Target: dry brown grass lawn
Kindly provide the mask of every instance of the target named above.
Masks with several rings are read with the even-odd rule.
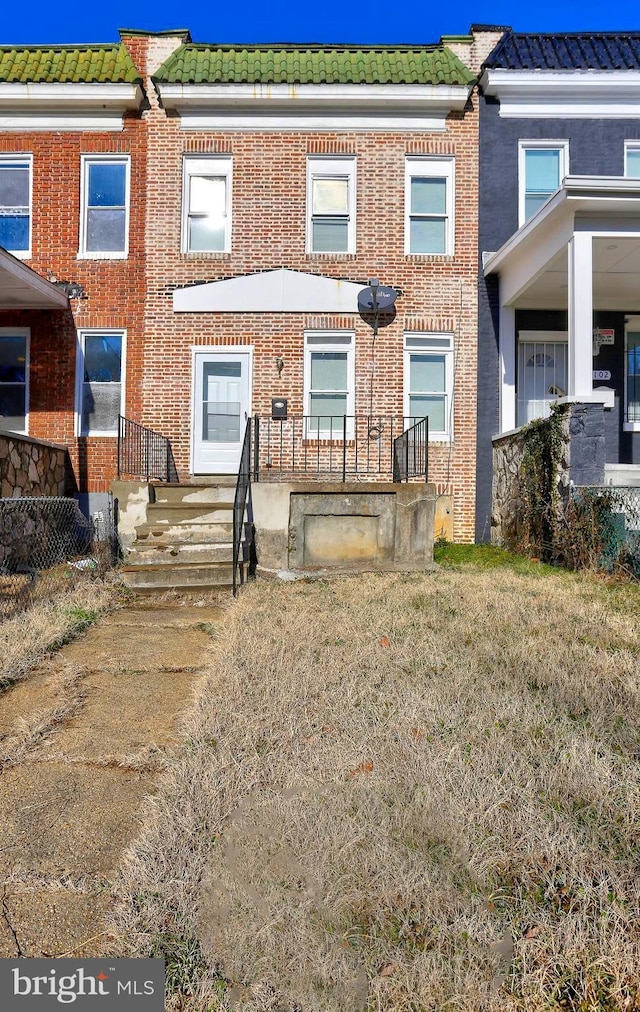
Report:
[[[108,582],[87,579],[80,582],[71,589],[59,593],[51,599],[37,600],[26,610],[0,623],[0,690],[24,677],[49,652],[64,642],[72,638],[94,621],[100,612],[115,602],[118,593],[113,585]]]
[[[371,576],[282,585],[261,582],[246,589],[215,634],[211,669],[187,726],[185,743],[149,809],[147,827],[124,868],[114,923],[119,954],[164,955],[172,991],[168,1008],[294,1012],[397,1012],[570,1009],[585,1012],[631,1012],[640,1009],[640,881],[638,875],[640,737],[638,587],[618,588],[568,574],[524,575],[505,569],[461,568],[428,574]]]

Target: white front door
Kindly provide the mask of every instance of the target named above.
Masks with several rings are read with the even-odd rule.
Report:
[[[238,469],[247,420],[250,412],[250,378],[251,358],[250,351],[237,351],[228,349],[224,351],[198,350],[194,351],[193,456],[193,474],[234,474]]]

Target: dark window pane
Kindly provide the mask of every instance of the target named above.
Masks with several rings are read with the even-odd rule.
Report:
[[[23,431],[25,427],[26,406],[25,401],[25,384],[0,384],[0,428],[12,431]]]
[[[29,249],[29,217],[26,215],[2,215],[0,212],[0,246],[9,251],[25,251]]]
[[[26,341],[25,337],[8,335],[0,337],[0,382],[24,383],[26,378]]]
[[[121,377],[121,365],[122,339],[121,335],[87,335],[85,339],[84,374],[84,382],[89,383],[96,382],[103,383],[107,382],[120,383]]]
[[[125,205],[126,174],[126,166],[122,164],[97,163],[89,165],[88,202],[89,207],[121,207]]]

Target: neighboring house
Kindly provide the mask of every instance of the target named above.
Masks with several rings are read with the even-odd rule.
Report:
[[[634,482],[634,467],[640,464],[640,45],[640,33],[519,34],[508,30],[485,62],[480,77],[480,159],[479,226],[484,275],[479,294],[477,540],[490,537],[492,437],[549,413],[551,402],[564,399],[604,405],[604,428],[607,475],[616,483]]]
[[[127,362],[127,346],[142,344],[144,315],[145,183],[146,165],[141,78],[124,44],[100,46],[0,47],[0,416],[0,427],[68,446],[82,505],[90,511],[101,506],[116,470],[117,423],[120,410],[139,413],[142,377],[134,359]]]

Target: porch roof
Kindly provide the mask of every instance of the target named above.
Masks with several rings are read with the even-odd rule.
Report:
[[[68,307],[68,297],[50,282],[43,278],[27,265],[0,246],[0,309],[59,309]]]
[[[564,179],[560,188],[530,220],[508,239],[498,251],[484,254],[484,274],[500,276],[500,300],[502,305],[530,309],[568,309],[568,244],[575,232],[590,232],[593,237],[593,308],[636,312],[640,307],[640,178],[568,176]]]

